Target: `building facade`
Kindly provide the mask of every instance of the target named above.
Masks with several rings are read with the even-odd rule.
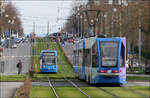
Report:
[[[103,3],[106,4],[119,4],[120,5],[122,3],[126,3],[128,1],[126,0],[95,0],[94,2],[97,4]]]

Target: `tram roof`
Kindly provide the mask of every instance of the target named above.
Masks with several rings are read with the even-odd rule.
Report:
[[[40,52],[58,52],[55,50],[43,50]]]

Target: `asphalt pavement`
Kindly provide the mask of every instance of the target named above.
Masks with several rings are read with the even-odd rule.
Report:
[[[25,73],[29,71],[30,65],[30,58],[31,46],[29,42],[27,43],[22,43],[22,42],[18,44],[17,47],[18,48],[12,48],[14,49],[10,48],[4,48],[3,51],[3,55],[0,59],[1,62],[4,62],[4,70],[1,64],[0,68],[1,70],[0,74],[3,75],[14,75],[18,73],[18,68],[16,66],[19,60],[21,60],[23,65],[22,72],[23,73]]]
[[[128,82],[124,85],[127,86],[150,86],[150,82],[146,81],[147,82],[141,82],[143,81],[139,82],[138,82],[132,81],[134,82]],[[54,87],[58,87],[56,86],[61,87],[65,87],[63,86],[67,87],[66,86],[68,87],[73,85],[72,84],[68,82],[51,82]],[[49,82],[32,82],[31,85],[34,86],[49,86]],[[73,82],[80,87],[83,87],[92,86],[94,85],[90,85],[85,82]],[[101,86],[103,86],[102,84]]]

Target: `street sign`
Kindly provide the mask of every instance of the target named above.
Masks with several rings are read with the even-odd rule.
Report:
[[[8,36],[10,35],[10,32],[5,32],[5,35]]]
[[[61,43],[61,46],[64,47],[65,47],[65,43]]]

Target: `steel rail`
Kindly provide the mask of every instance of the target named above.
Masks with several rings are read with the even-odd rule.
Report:
[[[70,80],[69,80],[63,76],[65,80],[72,84],[72,85],[82,93],[89,98],[91,98],[91,97],[78,87],[75,83]]]
[[[70,83],[83,94],[89,98],[92,98],[82,90],[74,83],[70,80],[69,80],[65,77],[62,75],[63,78]],[[62,62],[60,62],[62,66],[63,64],[62,59],[62,57],[60,61]],[[63,70],[67,72],[64,67],[63,65]]]
[[[56,91],[51,83],[49,78],[47,77],[49,84],[49,85],[52,89],[56,97],[59,98],[58,93],[57,95]]]

